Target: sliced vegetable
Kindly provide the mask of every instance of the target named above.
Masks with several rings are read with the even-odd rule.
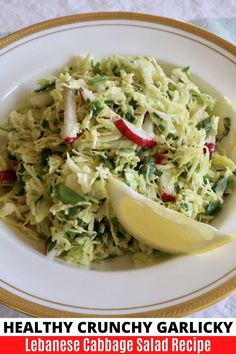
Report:
[[[154,134],[150,133],[138,128],[133,124],[121,118],[115,120],[114,123],[116,127],[121,133],[124,136],[135,144],[139,145],[139,146],[151,148],[154,147],[157,143],[154,138],[155,136]]]
[[[204,146],[208,149],[209,153],[210,154],[214,152],[216,148],[216,144],[214,143],[205,143],[205,145]]]
[[[190,66],[184,66],[186,67],[182,67],[181,70],[183,72],[188,73],[190,70]]]
[[[228,183],[228,177],[223,176],[225,177],[220,178],[215,184],[213,188],[214,191],[218,194],[223,195],[227,187]]]
[[[166,161],[166,157],[164,155],[160,154],[159,153],[156,157],[155,163],[157,164],[161,164],[160,165],[164,163]]]
[[[76,137],[65,137],[64,141],[69,144],[72,144],[83,135],[82,132],[81,133],[77,133]]]
[[[104,108],[102,104],[100,104],[102,103],[98,101],[95,101],[91,102],[90,108],[91,108],[93,116],[95,117],[99,116],[98,115],[103,109]]]
[[[205,210],[206,210],[206,214],[209,215],[213,215],[217,213],[220,209],[221,205],[219,201],[217,200],[218,201],[211,202],[208,204]]]
[[[92,64],[92,70],[95,74],[99,74],[102,75],[102,71],[100,67],[100,62],[98,62],[94,65],[93,61]]]
[[[78,137],[78,133],[75,128],[75,126],[77,122],[76,112],[75,91],[72,89],[66,87],[64,90],[64,132],[63,130],[64,138],[65,142],[72,144]]]
[[[161,198],[163,202],[175,202],[176,200],[176,196],[171,194],[169,194],[165,192],[163,194],[162,192]]]
[[[0,171],[0,182],[5,183],[12,183],[16,181],[17,180],[16,171],[12,169],[10,170],[8,170]]]
[[[142,162],[142,165],[140,166],[139,171],[140,174],[144,174],[150,176],[154,175],[159,176],[161,176],[162,172],[157,169],[154,159],[146,156],[146,158],[145,156]]]
[[[109,168],[110,171],[111,169],[111,171],[115,169],[115,165],[113,161],[113,160],[106,158],[102,156],[101,157],[101,158],[105,167]]]
[[[106,80],[105,76],[100,76],[102,75],[98,76],[88,81],[88,84],[91,85],[97,85],[102,83],[106,81]]]
[[[44,251],[45,255],[46,255],[55,248],[57,242],[56,240],[52,240],[52,237],[50,237],[46,239],[45,242],[45,249]]]
[[[208,134],[209,134],[211,130],[212,126],[212,119],[209,117],[205,119],[198,123],[197,128],[200,129],[204,129],[207,135]]]
[[[60,183],[56,185],[54,189],[56,197],[63,203],[66,204],[76,204],[79,202],[84,200],[80,195],[64,184],[62,183]]]
[[[81,87],[79,90],[79,92],[82,105],[83,104],[87,102],[89,100],[85,90]]]
[[[38,88],[39,89],[37,89],[33,91],[38,93],[39,92],[47,91],[55,88],[55,81],[50,82],[46,83]]]

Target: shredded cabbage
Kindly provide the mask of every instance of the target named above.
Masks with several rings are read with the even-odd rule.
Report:
[[[0,217],[5,221],[37,235],[44,240],[47,252],[55,249],[55,254],[70,262],[84,264],[123,254],[129,251],[139,257],[154,255],[155,251],[133,239],[119,223],[107,198],[106,181],[110,174],[121,179],[136,191],[166,206],[201,222],[210,222],[221,207],[225,195],[230,193],[236,167],[233,161],[219,153],[218,144],[230,129],[230,118],[217,117],[213,112],[215,99],[199,90],[197,86],[191,81],[188,67],[174,69],[168,77],[153,57],[130,57],[112,56],[95,63],[92,56],[76,58],[74,64],[66,67],[56,76],[51,76],[39,81],[39,87],[28,98],[25,106],[12,112],[8,120],[1,128],[1,133],[7,137],[7,144],[3,146],[0,158],[0,171],[16,169],[16,179],[14,183],[3,180],[1,184]],[[118,116],[139,128],[154,133],[157,145],[151,148],[146,148],[135,144],[120,133],[113,122]],[[76,114],[77,123],[73,127],[73,141],[65,140],[65,114]],[[65,112],[65,93],[73,89],[73,111]],[[206,144],[216,145],[216,150],[212,153]],[[223,128],[219,129],[220,121]]]

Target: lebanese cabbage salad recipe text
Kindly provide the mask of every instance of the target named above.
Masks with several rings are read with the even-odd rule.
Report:
[[[153,57],[130,57],[112,56],[96,62],[89,56],[75,58],[73,64],[65,67],[58,75],[39,80],[37,89],[28,96],[25,105],[11,112],[8,120],[0,126],[0,131],[7,141],[1,148],[0,163],[0,219],[45,242],[45,254],[51,252],[68,262],[86,264],[130,252],[136,257],[154,257],[158,252],[131,236],[118,220],[107,195],[107,179],[112,176],[124,182],[133,190],[172,210],[177,211],[197,221],[208,223],[213,219],[222,206],[225,195],[231,193],[236,167],[235,163],[226,156],[219,143],[229,133],[231,125],[230,117],[219,117],[214,111],[215,99],[200,90],[191,80],[189,67],[175,68],[168,77]]]

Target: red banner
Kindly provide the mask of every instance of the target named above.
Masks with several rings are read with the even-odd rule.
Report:
[[[111,336],[93,337],[79,336],[77,337],[73,336],[65,337],[59,336],[41,337],[13,336],[9,337],[3,336],[0,339],[0,352],[3,354],[11,354],[15,353],[19,354],[32,353],[36,354],[49,353],[78,353],[82,354],[89,353],[144,353],[182,353],[180,354],[194,353],[234,354],[236,347],[236,336],[208,336],[210,337],[202,336],[193,337],[187,336],[168,337],[146,336],[125,336],[119,337]]]

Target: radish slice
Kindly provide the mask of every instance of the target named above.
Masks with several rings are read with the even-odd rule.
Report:
[[[75,137],[68,137],[68,136],[64,138],[64,141],[69,144],[73,144],[75,141],[76,140],[83,135],[81,134],[83,133],[77,133],[77,136]]]
[[[165,156],[164,156],[160,154],[161,155],[157,155],[155,162],[156,164],[160,164],[160,165],[164,163],[166,160]]]
[[[81,102],[81,104],[84,104],[87,100],[88,98],[85,92],[81,87],[79,90],[79,91]]]
[[[209,152],[209,154],[213,153],[214,152],[216,148],[216,144],[214,143],[212,143],[208,142],[210,143],[205,143],[204,148],[204,153],[206,153],[205,147],[206,148],[207,148]]]
[[[63,136],[66,143],[72,144],[78,137],[78,133],[75,128],[77,122],[76,113],[75,90],[67,88],[64,88],[64,132]]]
[[[160,185],[161,195],[161,199],[165,202],[174,202],[176,199],[176,197],[174,185],[172,181],[171,180],[170,176],[169,176],[164,173],[165,174],[162,174],[159,181]]]
[[[9,183],[14,182],[17,180],[16,171],[14,170],[3,170],[5,171],[0,171],[0,182],[6,183],[11,182]]]
[[[125,119],[120,118],[115,120],[114,123],[116,127],[120,132],[120,133],[135,144],[136,144],[143,147],[147,147],[152,148],[158,143],[154,140],[154,136],[155,137],[153,133],[149,133],[143,130],[136,127],[136,126],[129,122],[124,120]]]
[[[176,197],[177,196],[173,195],[167,193],[163,193],[161,196],[162,201],[167,202],[174,202],[176,201]]]

